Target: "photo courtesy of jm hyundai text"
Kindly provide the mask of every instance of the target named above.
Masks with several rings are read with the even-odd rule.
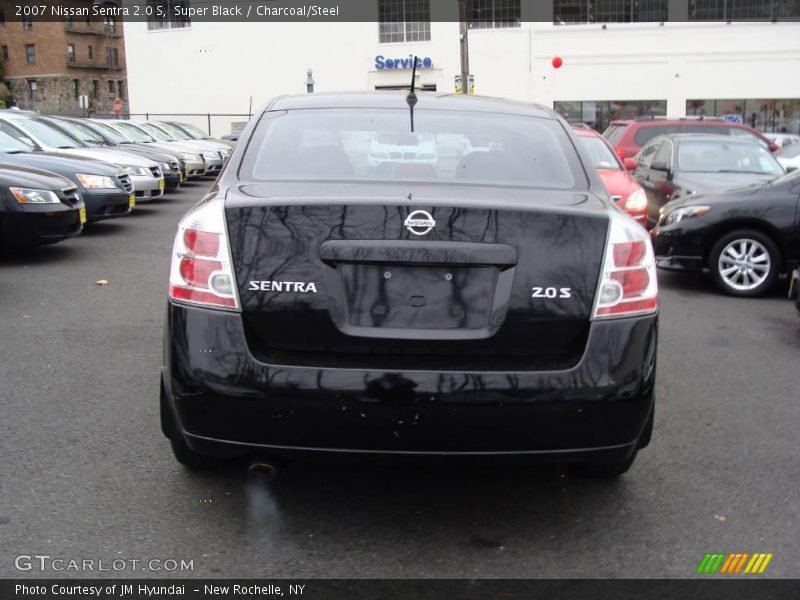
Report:
[[[181,220],[175,239],[169,281],[161,389],[162,426],[179,462],[193,468],[211,467],[242,456],[276,462],[323,455],[481,460],[528,459],[567,464],[586,475],[617,476],[630,469],[638,451],[648,445],[653,430],[658,318],[657,285],[653,250],[646,230],[610,200],[589,157],[570,126],[549,108],[473,96],[398,92],[318,94],[273,99],[247,126],[210,193]]]

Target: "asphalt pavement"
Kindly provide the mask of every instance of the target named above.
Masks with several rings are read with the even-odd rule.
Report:
[[[0,261],[0,577],[86,576],[515,578],[520,577],[692,577],[706,552],[774,552],[764,577],[800,577],[800,361],[800,321],[782,286],[766,299],[744,300],[721,296],[706,279],[660,272],[661,310],[656,419],[653,440],[628,474],[613,482],[576,479],[557,467],[472,468],[294,465],[272,484],[249,480],[242,466],[198,476],[176,463],[159,429],[158,384],[168,267],[173,237],[179,217],[204,194],[211,182],[192,183],[168,198],[139,206],[131,216],[90,226],[80,238]],[[16,570],[15,556],[36,554],[77,561],[192,560],[193,571],[97,571],[62,571]]]

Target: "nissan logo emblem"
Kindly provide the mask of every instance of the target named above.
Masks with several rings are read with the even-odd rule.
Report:
[[[411,234],[418,236],[424,236],[434,229],[436,223],[431,214],[426,211],[418,210],[409,214],[404,223],[405,226]]]

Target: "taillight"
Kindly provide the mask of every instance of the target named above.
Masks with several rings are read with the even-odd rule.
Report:
[[[655,313],[658,308],[656,270],[653,249],[647,232],[638,225],[634,226],[624,217],[612,214],[609,226],[608,245],[604,258],[603,269],[598,289],[594,313],[594,319],[649,314]]]
[[[174,300],[209,307],[239,309],[227,238],[222,201],[212,200],[198,205],[181,220],[174,244],[170,276],[169,297]]]
[[[621,147],[617,147],[615,151],[620,160],[624,160],[626,158],[626,154],[625,150]]]

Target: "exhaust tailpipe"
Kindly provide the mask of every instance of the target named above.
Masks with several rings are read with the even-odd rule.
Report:
[[[278,476],[279,470],[279,465],[274,459],[257,457],[252,460],[249,465],[247,470],[248,474],[262,481],[272,481]]]

